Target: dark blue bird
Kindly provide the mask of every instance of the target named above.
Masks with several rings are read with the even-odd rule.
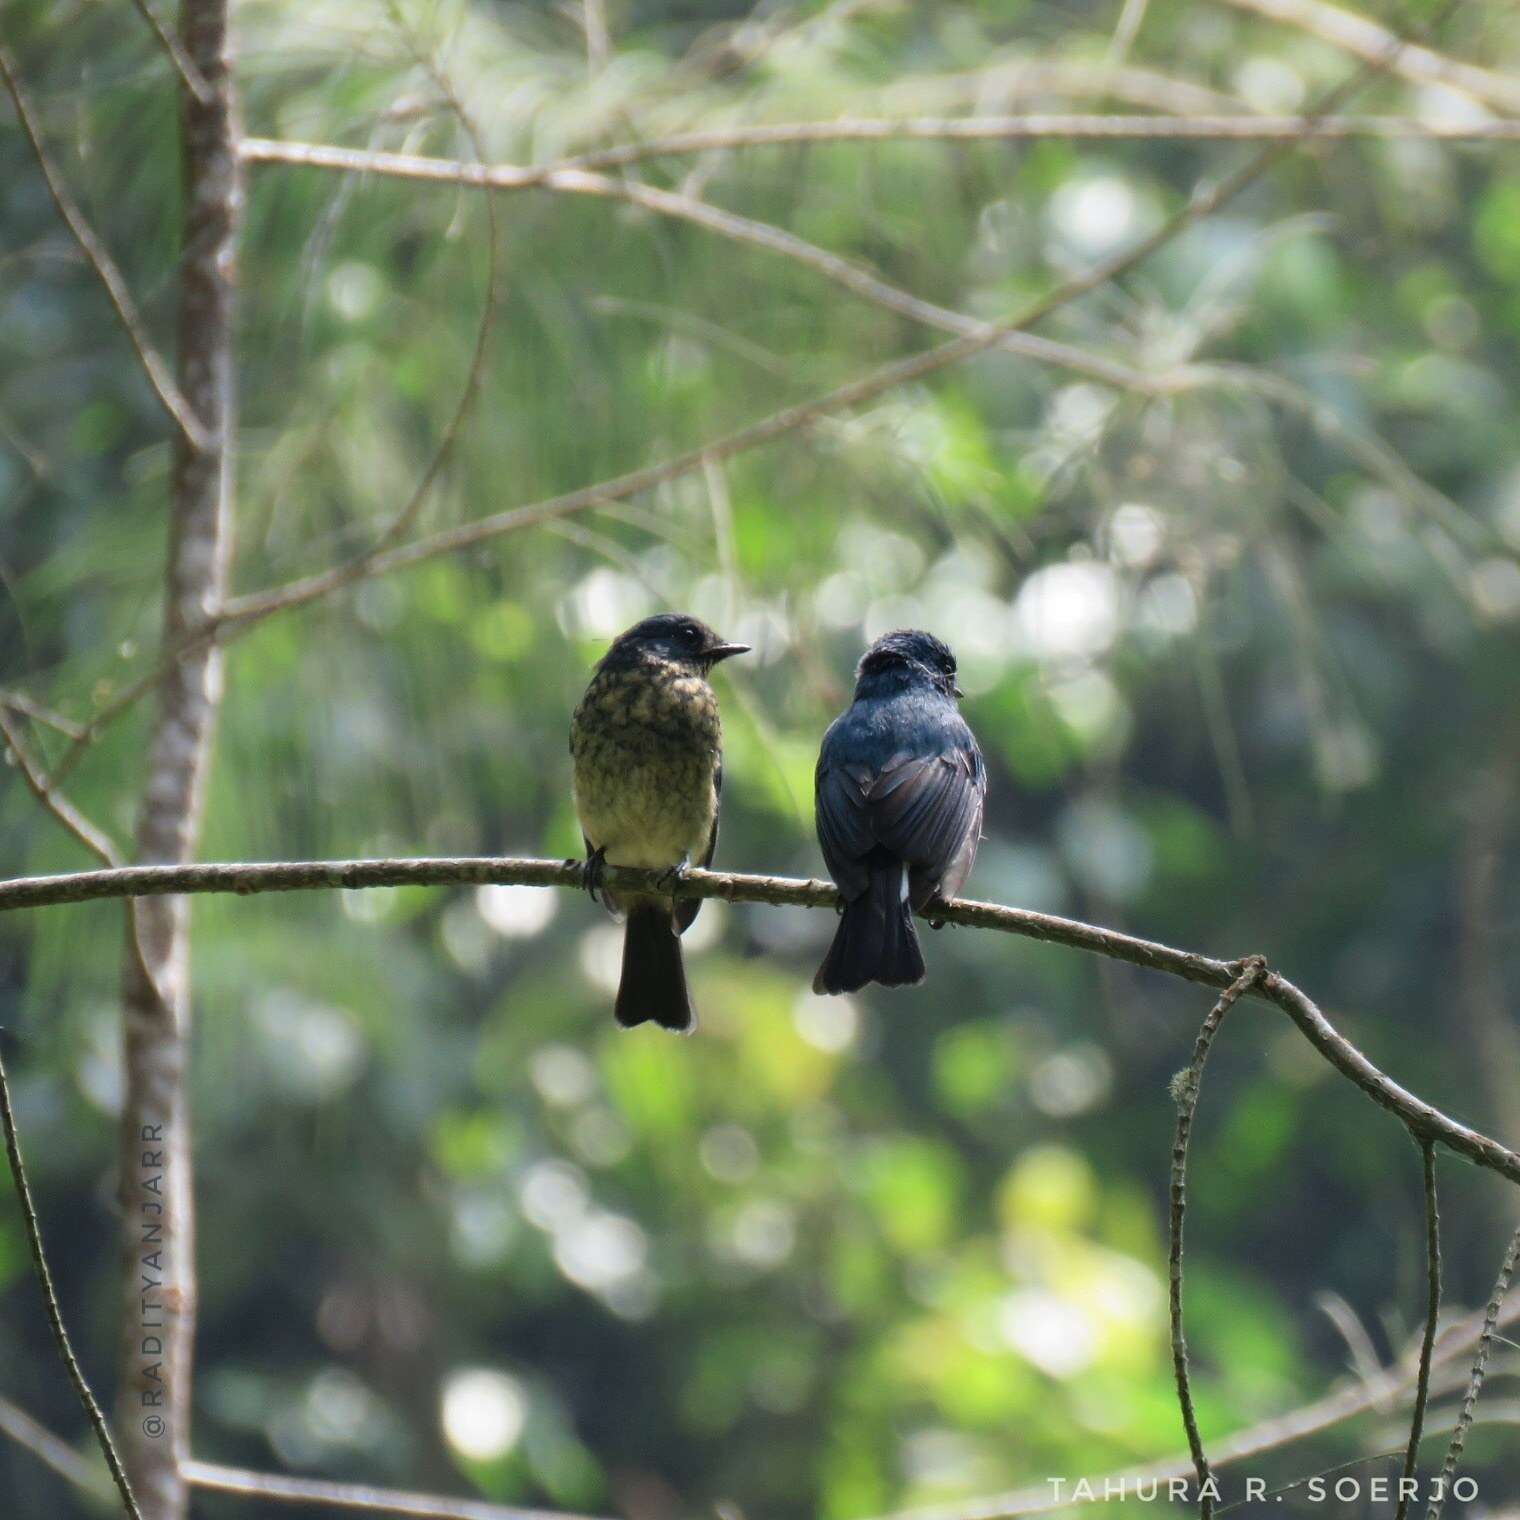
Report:
[[[986,783],[984,759],[957,706],[956,660],[945,643],[923,631],[901,630],[878,639],[860,660],[853,703],[825,733],[815,775],[815,823],[827,866],[846,903],[833,943],[812,984],[817,993],[852,992],[872,981],[888,986],[916,984],[926,972],[911,916],[932,901],[953,899],[970,873],[981,837]]]

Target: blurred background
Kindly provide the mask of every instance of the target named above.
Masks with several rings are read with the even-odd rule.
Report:
[[[1122,280],[1060,310],[1040,331],[1147,380],[1136,385],[994,352],[623,502],[495,539],[268,620],[231,648],[202,855],[215,860],[432,853],[578,854],[565,751],[567,716],[610,636],[649,610],[689,608],[756,650],[720,675],[728,760],[720,868],[816,875],[811,764],[866,640],[908,623],[950,640],[991,773],[988,831],[971,895],[1076,916],[1225,957],[1262,951],[1399,1082],[1512,1146],[1520,1142],[1520,1034],[1515,1017],[1520,628],[1520,144],[1435,138],[1499,114],[1473,93],[1383,76],[1352,107],[1406,118],[1411,135],[1308,146]],[[930,978],[920,989],[818,1000],[807,987],[834,924],[829,914],[708,903],[686,942],[701,1031],[686,1042],[611,1024],[620,931],[579,894],[495,887],[196,900],[194,1075],[201,1309],[194,1449],[205,1460],[629,1516],[863,1517],[1109,1469],[1184,1451],[1166,1340],[1165,1189],[1174,1112],[1166,1090],[1211,1002],[1206,991],[1061,949],[965,929],[925,935]],[[404,505],[457,407],[492,279],[497,299],[478,391],[418,521],[426,532],[651,464],[941,340],[790,259],[615,200],[473,190],[254,164],[242,248],[236,589],[271,586],[362,549]],[[527,164],[697,128],[834,118],[1049,112],[1295,113],[1349,72],[1340,49],[1225,0],[840,0],[824,3],[247,0],[235,20],[249,134]],[[1280,1014],[1243,1005],[1215,1047],[1193,1146],[1189,1328],[1206,1439],[1288,1412],[1405,1351],[1424,1313],[1419,1158],[1398,1124],[1331,1072]],[[76,725],[153,667],[169,450],[155,402],[7,112],[0,130],[0,681]],[[1257,149],[1234,142],[856,142],[705,151],[611,171],[780,226],[956,312],[998,318],[1129,243]],[[0,1024],[54,1270],[87,1373],[110,1395],[115,1325],[119,908],[106,903],[0,916]],[[179,194],[174,91],[153,37],[118,5],[8,0],[2,25],[61,167],[167,346],[172,332]],[[0,1210],[0,1396],[86,1449],[8,1200]],[[1482,1305],[1520,1206],[1502,1180],[1441,1158],[1449,1309]],[[130,838],[148,710],[139,703],[83,753],[69,792],[110,833]],[[1500,1345],[1470,1452],[1486,1515],[1520,1499],[1515,1347]],[[8,876],[89,865],[11,770],[0,781],[0,859]],[[1389,1405],[1249,1465],[1273,1484],[1400,1445],[1402,1417]],[[0,1441],[0,1490],[21,1517],[109,1514],[10,1441]],[[1502,0],[1465,0],[1437,46],[1517,77],[1520,37]],[[1428,1471],[1455,1416],[1450,1382],[1431,1415]],[[195,1513],[230,1520],[262,1506],[201,1494]],[[43,720],[26,731],[50,761],[69,743]]]

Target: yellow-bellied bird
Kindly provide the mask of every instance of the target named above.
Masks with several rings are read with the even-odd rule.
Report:
[[[687,614],[664,614],[643,620],[618,637],[598,666],[571,722],[574,802],[587,850],[587,885],[596,895],[603,865],[662,869],[674,879],[689,863],[710,864],[716,846],[722,773],[721,732],[717,702],[707,677],[714,664],[747,650],[747,645],[723,642],[706,624]],[[627,915],[620,982],[614,1009],[617,1022],[627,1028],[651,1020],[668,1029],[687,1033],[694,1025],[678,936],[692,923],[701,905],[698,899],[675,901],[665,893],[603,894],[609,908]]]

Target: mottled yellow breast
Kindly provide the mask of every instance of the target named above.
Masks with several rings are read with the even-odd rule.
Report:
[[[610,864],[669,868],[686,857],[699,862],[705,853],[717,807],[716,783],[721,753],[721,732],[715,695],[705,679],[686,668],[650,657],[630,666],[598,670],[573,716],[570,737],[574,801],[583,832],[593,847],[603,849]]]

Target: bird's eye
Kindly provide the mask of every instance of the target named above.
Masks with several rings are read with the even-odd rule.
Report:
[[[691,643],[699,642],[701,638],[700,629],[693,623],[686,623],[681,625],[679,632],[684,640]]]

